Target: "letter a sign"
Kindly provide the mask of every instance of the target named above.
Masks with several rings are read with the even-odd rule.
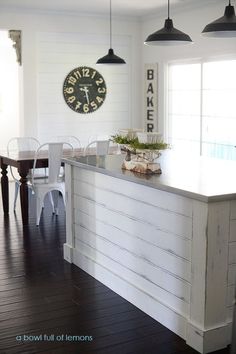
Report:
[[[145,98],[144,107],[145,111],[144,113],[145,115],[144,120],[145,122],[144,127],[147,132],[153,132],[158,130],[157,123],[157,87],[158,83],[157,78],[157,64],[145,64],[145,78],[144,83],[145,81]]]

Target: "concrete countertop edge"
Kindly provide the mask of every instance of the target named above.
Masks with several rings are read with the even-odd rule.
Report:
[[[178,188],[167,185],[159,184],[153,184],[149,181],[139,179],[135,176],[128,176],[121,173],[123,172],[112,171],[107,169],[94,166],[73,160],[70,158],[64,158],[61,160],[65,163],[85,169],[100,173],[116,178],[122,179],[131,182],[146,186],[152,188],[171,193],[181,195],[181,196],[196,200],[207,203],[225,201],[232,200],[236,199],[236,193],[208,196],[196,193]]]

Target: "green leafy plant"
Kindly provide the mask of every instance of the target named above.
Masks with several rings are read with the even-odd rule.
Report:
[[[130,144],[137,140],[138,142],[138,140],[139,139],[135,138],[132,139],[126,136],[122,136],[118,134],[115,135],[110,137],[112,138],[111,140],[116,143],[121,144]]]
[[[152,150],[164,150],[168,148],[170,148],[169,144],[163,142],[151,143],[140,143],[137,137],[132,139],[127,137],[124,137],[118,134],[113,136],[112,137],[112,141],[117,143],[120,144],[129,145],[132,149],[139,150],[145,150],[143,149]]]

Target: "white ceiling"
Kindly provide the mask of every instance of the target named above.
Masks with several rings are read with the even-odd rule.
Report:
[[[8,8],[19,9],[25,11],[32,10],[64,12],[77,12],[90,13],[105,14],[109,13],[109,0],[0,0],[0,7]],[[136,16],[140,17],[148,15],[159,10],[167,7],[167,0],[112,0],[112,11],[113,15],[119,15]],[[188,4],[195,1],[193,0],[171,0],[171,6],[184,4],[182,5]]]

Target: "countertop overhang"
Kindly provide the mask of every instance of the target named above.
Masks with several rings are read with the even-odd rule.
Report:
[[[125,180],[153,188],[181,195],[190,198],[206,202],[211,202],[236,199],[236,162],[202,157],[192,157],[174,154],[173,151],[164,151],[158,161],[161,165],[162,175],[146,175],[125,170],[121,168],[124,159],[124,155],[111,155],[99,156],[93,155],[77,157],[63,158],[62,162],[81,168],[97,172],[117,178]]]

